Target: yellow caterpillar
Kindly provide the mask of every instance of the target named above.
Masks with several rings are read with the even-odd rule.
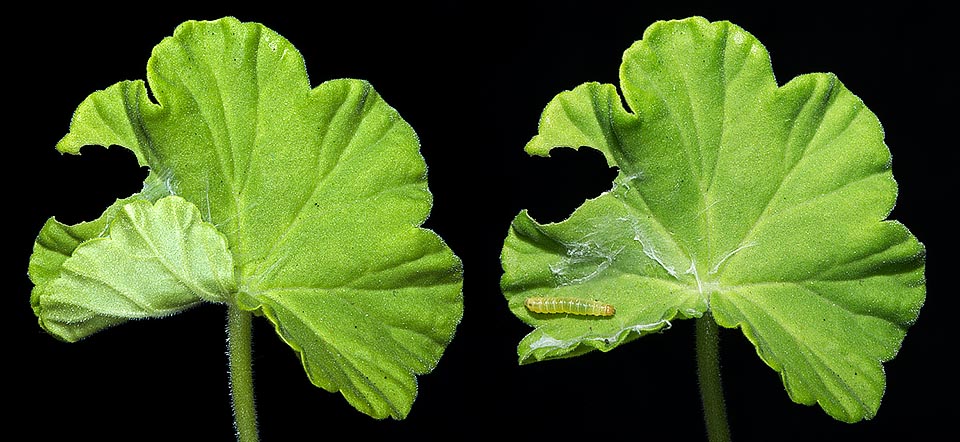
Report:
[[[524,305],[530,312],[551,314],[558,313],[566,313],[576,315],[611,316],[615,315],[615,309],[613,305],[604,303],[599,301],[565,297],[530,297],[525,300]]]

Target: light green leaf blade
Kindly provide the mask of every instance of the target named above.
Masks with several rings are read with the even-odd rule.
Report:
[[[120,207],[120,200],[101,218],[85,225],[58,228],[51,219],[36,246],[68,258],[60,261],[56,277],[36,269],[54,267],[37,261],[30,275],[37,284],[30,300],[42,327],[52,334],[66,341],[76,341],[102,329],[128,320],[168,316],[190,307],[201,301],[222,302],[235,291],[232,259],[223,236],[211,225],[202,221],[197,207],[179,197],[167,197],[153,204],[138,197]],[[54,242],[45,240],[55,235],[68,238],[76,238],[109,217],[113,218],[103,233],[94,238],[84,240],[74,247],[67,241]],[[57,263],[54,259],[44,259],[42,254],[34,256],[51,264]],[[58,244],[47,249],[45,245]]]
[[[462,267],[459,260],[435,233],[419,227],[428,216],[432,201],[416,133],[364,80],[330,80],[311,90],[301,55],[287,40],[261,25],[228,18],[210,22],[187,22],[155,48],[148,64],[148,84],[156,103],[150,101],[143,82],[123,82],[93,95],[79,107],[69,133],[57,146],[61,151],[76,152],[85,144],[118,144],[131,149],[151,170],[142,193],[151,199],[172,193],[196,204],[204,218],[226,235],[238,277],[236,301],[242,308],[263,313],[273,322],[279,335],[298,353],[312,382],[330,391],[339,391],[358,409],[377,418],[404,418],[416,393],[416,375],[432,370],[462,317]]]
[[[741,328],[767,364],[779,372],[792,399],[803,404],[819,403],[832,417],[851,422],[874,416],[885,385],[881,363],[894,357],[908,328],[916,318],[925,295],[923,246],[900,223],[884,220],[895,203],[896,189],[880,124],[863,103],[830,74],[807,74],[777,88],[766,49],[751,35],[734,24],[694,19],[656,23],[624,55],[620,76],[622,92],[630,111],[625,111],[614,86],[589,83],[558,95],[544,110],[538,135],[525,147],[530,154],[548,155],[552,148],[588,146],[600,150],[619,171],[611,190],[584,204],[563,222],[540,226],[523,212],[513,223],[503,251],[504,274],[501,285],[515,315],[538,328],[519,344],[521,362],[574,355],[597,348],[605,351],[655,328],[650,325],[680,317],[700,317],[708,308],[721,326]],[[616,305],[616,316],[601,319],[531,314],[522,305],[529,296],[567,296],[596,299]],[[619,330],[637,331],[624,339]],[[560,343],[545,351],[544,343]]]
[[[114,219],[118,211],[126,204],[143,198],[139,193],[133,196],[115,201],[100,217],[92,221],[79,223],[75,225],[66,225],[51,217],[43,226],[34,245],[34,249],[29,261],[28,274],[31,280],[35,284],[34,293],[42,286],[57,278],[60,274],[63,263],[71,256],[76,248],[85,241],[107,235],[110,222]]]

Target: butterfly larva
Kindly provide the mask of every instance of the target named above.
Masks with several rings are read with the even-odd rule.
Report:
[[[524,303],[526,308],[530,311],[536,313],[565,313],[577,315],[608,316],[613,316],[615,312],[614,306],[599,301],[565,297],[531,297],[526,299]]]

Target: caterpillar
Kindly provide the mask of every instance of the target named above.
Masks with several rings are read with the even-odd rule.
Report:
[[[536,313],[567,313],[575,315],[612,316],[616,313],[613,305],[604,303],[599,301],[565,297],[530,297],[525,300],[524,305],[530,311]]]

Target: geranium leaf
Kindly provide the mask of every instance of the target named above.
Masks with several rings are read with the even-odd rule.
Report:
[[[223,236],[211,225],[202,221],[196,207],[179,197],[166,197],[154,204],[138,198],[122,206],[101,218],[112,217],[108,228],[95,238],[85,240],[72,249],[70,240],[48,249],[58,253],[52,256],[70,255],[59,264],[55,278],[31,274],[37,280],[47,280],[36,286],[31,298],[31,302],[43,328],[60,338],[69,341],[76,341],[102,329],[132,319],[163,317],[177,313],[202,301],[221,302],[235,291],[232,259]],[[56,222],[52,220],[40,238],[49,237],[51,233],[77,232],[94,225],[55,228]],[[38,261],[47,254],[34,254]],[[41,240],[37,244],[57,244]]]
[[[433,201],[427,187],[426,168],[414,130],[364,80],[331,80],[311,89],[301,54],[286,40],[263,25],[226,18],[214,22],[186,22],[155,48],[146,68],[150,92],[143,81],[125,81],[93,94],[77,108],[69,131],[56,148],[74,154],[84,145],[121,145],[133,151],[141,164],[151,167],[142,194],[148,201],[174,194],[195,205],[204,219],[225,235],[235,269],[234,289],[225,301],[268,317],[280,335],[298,354],[312,383],[331,391],[340,391],[354,407],[376,418],[405,418],[416,394],[416,374],[428,373],[436,364],[462,316],[462,263],[435,233],[419,227],[428,215]]]
[[[611,190],[583,204],[565,221],[541,226],[523,212],[514,221],[504,245],[502,289],[515,315],[537,328],[520,342],[520,362],[572,356],[595,349],[606,351],[679,318],[698,317],[709,311],[720,326],[741,328],[766,363],[780,373],[791,399],[804,404],[819,403],[828,414],[843,421],[858,421],[876,414],[885,382],[881,363],[894,357],[908,328],[916,318],[925,296],[924,248],[900,223],[884,220],[895,203],[897,189],[891,173],[890,154],[877,118],[831,74],[805,74],[777,88],[767,51],[752,35],[730,23],[692,19],[656,23],[624,54],[620,72],[621,91],[629,110],[625,110],[615,86],[589,83],[558,95],[545,108],[537,136],[525,147],[528,153],[547,156],[553,148],[587,146],[603,152],[609,165],[620,169]],[[609,318],[530,313],[523,304],[531,295],[597,299],[614,305],[617,313]]]

